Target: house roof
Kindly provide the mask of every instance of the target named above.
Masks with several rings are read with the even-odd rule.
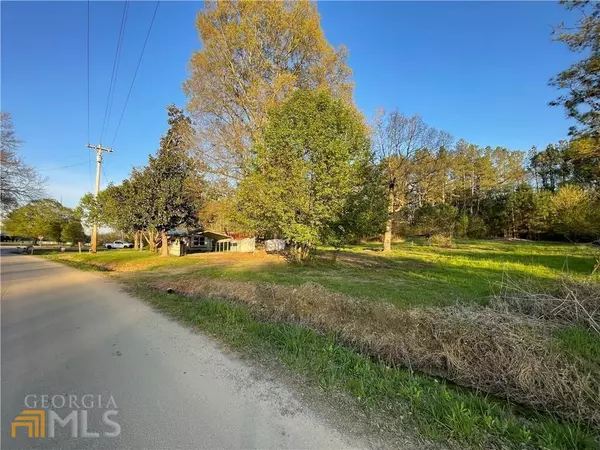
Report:
[[[200,234],[217,241],[222,240],[231,239],[231,237],[224,233],[212,231],[205,231]]]
[[[180,228],[175,228],[177,229],[172,229],[167,232],[168,236],[177,237],[195,235],[201,235],[217,241],[223,240],[232,239],[231,236],[221,232],[207,230],[203,231],[202,229],[190,229],[188,230]]]

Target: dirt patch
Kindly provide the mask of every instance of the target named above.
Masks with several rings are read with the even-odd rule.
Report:
[[[297,323],[322,331],[337,333],[342,341],[359,349],[367,354],[413,369],[444,377],[462,385],[475,388],[516,402],[559,413],[563,416],[597,426],[600,426],[600,368],[592,373],[575,357],[560,352],[551,345],[552,330],[555,324],[517,313],[486,308],[466,307],[452,307],[433,309],[398,310],[390,306],[363,302],[339,293],[333,293],[318,285],[310,283],[298,287],[238,282],[196,277],[177,281],[162,279],[149,282],[154,288],[195,297],[235,301],[247,305],[255,315],[267,321]]]

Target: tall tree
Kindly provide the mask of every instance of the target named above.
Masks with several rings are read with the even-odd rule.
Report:
[[[87,237],[83,228],[81,221],[77,217],[73,217],[65,222],[61,228],[60,238],[62,242],[69,242],[73,244],[86,241]]]
[[[2,214],[24,202],[41,198],[44,193],[44,186],[45,180],[41,178],[34,168],[26,164],[18,152],[22,143],[16,135],[10,114],[6,112],[0,112],[0,127],[1,131],[0,142],[0,197]]]
[[[184,84],[184,90],[189,99],[188,109],[192,112],[198,126],[199,158],[210,172],[238,179],[242,178],[248,169],[252,156],[252,148],[265,124],[268,109],[289,96],[295,89],[327,88],[338,98],[350,100],[352,89],[351,72],[346,63],[346,51],[343,47],[336,50],[328,44],[320,25],[320,18],[314,3],[307,0],[263,2],[248,0],[207,1],[195,21],[203,47],[193,54],[190,63],[190,77]]]
[[[557,145],[549,144],[544,151],[539,152],[532,156],[530,162],[530,166],[540,180],[542,188],[555,192],[557,188],[569,178],[570,172],[566,159],[565,148],[567,144],[564,140]]]
[[[582,54],[582,59],[576,62],[550,80],[550,84],[566,92],[550,103],[554,106],[563,106],[569,116],[577,121],[579,126],[571,126],[570,133],[575,136],[579,136],[588,134],[598,141],[600,137],[600,2],[585,0],[560,0],[568,11],[577,11],[580,16],[573,29],[566,27],[564,23],[555,28],[553,32],[557,40],[566,44],[571,51]]]
[[[431,154],[421,150],[432,149],[437,152],[440,148],[448,145],[451,140],[450,135],[425,124],[420,116],[408,117],[396,110],[386,114],[382,108],[377,113],[374,124],[374,133],[373,146],[374,152],[381,167],[385,178],[388,214],[384,236],[384,251],[391,251],[391,245],[394,217],[396,213],[407,205],[410,200],[410,195],[415,193],[415,189],[418,184],[415,175],[414,166],[421,164],[422,160]]]
[[[372,163],[369,141],[362,118],[354,108],[337,99],[326,90],[297,91],[281,106],[271,111],[263,137],[258,143],[252,171],[241,183],[238,192],[238,206],[242,219],[246,220],[249,227],[259,232],[277,234],[292,242],[300,259],[306,257],[313,246],[320,243],[330,243],[335,245],[353,234],[352,225],[361,222],[345,221],[349,203],[368,194],[368,168]]]
[[[166,134],[161,139],[160,148],[155,156],[150,155],[148,165],[144,172],[144,178],[148,183],[145,198],[141,201],[149,210],[148,225],[161,234],[162,256],[169,256],[167,231],[181,225],[194,225],[197,221],[197,214],[200,204],[201,178],[196,175],[195,168],[189,156],[190,146],[194,137],[190,119],[177,107],[171,105],[167,107],[169,128]]]
[[[571,182],[594,188],[600,188],[600,140],[590,137],[582,137],[571,141],[565,151],[565,159],[571,172]]]

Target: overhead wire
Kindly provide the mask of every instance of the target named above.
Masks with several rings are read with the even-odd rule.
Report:
[[[90,75],[90,0],[88,0],[87,3],[87,140],[89,146],[90,140]],[[92,176],[91,157],[90,152],[86,152],[88,153],[88,158],[90,190],[91,190],[93,185],[92,180]]]
[[[85,162],[87,161],[84,161],[77,163],[58,167],[37,169],[39,171],[50,171],[63,169],[72,167],[79,166],[87,163]]]
[[[105,188],[107,187],[109,183],[108,178],[104,170],[104,166],[101,166],[102,173],[104,177],[105,181]]]
[[[145,50],[151,33],[157,12],[160,2],[161,1],[157,1],[151,21],[147,32],[146,36],[136,68],[134,74],[132,81],[130,85],[124,105],[115,132],[111,145],[111,147],[113,146],[120,128],[124,115],[126,108],[128,104],[133,87],[138,73]]]
[[[111,104],[111,100],[114,96],[114,92],[116,85],[116,81],[118,73],[121,51],[123,43],[124,31],[126,23],[129,4],[129,0],[126,0],[124,6],[121,22],[113,64],[111,77],[105,110],[104,115],[103,123],[100,136],[100,144],[104,136],[104,133],[110,119],[109,119]]]

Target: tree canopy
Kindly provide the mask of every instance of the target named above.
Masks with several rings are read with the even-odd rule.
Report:
[[[27,201],[38,199],[42,197],[44,193],[44,185],[45,181],[39,175],[34,168],[26,164],[22,157],[19,154],[19,148],[22,143],[17,137],[10,114],[6,112],[0,112],[0,127],[1,131],[0,142],[0,192],[1,208],[3,213]]]
[[[257,232],[278,234],[297,245],[300,251],[305,252],[314,245],[339,239],[352,231],[342,228],[343,215],[352,196],[366,191],[365,169],[371,164],[371,154],[365,126],[359,114],[352,108],[325,90],[302,90],[296,92],[279,107],[272,110],[261,141],[257,144],[251,172],[240,184],[238,194],[238,207],[242,217]]]
[[[575,11],[579,13],[579,18],[573,28],[568,27],[563,23],[554,30],[556,40],[565,43],[571,51],[582,54],[582,58],[550,80],[550,84],[564,92],[550,105],[565,107],[568,116],[576,120],[579,125],[571,127],[571,134],[575,136],[590,135],[598,142],[600,138],[600,3],[596,1],[582,0],[561,0],[562,4],[570,11]]]
[[[211,173],[241,179],[248,169],[253,156],[252,150],[265,124],[268,109],[285,99],[296,89],[328,88],[338,98],[351,99],[352,87],[349,68],[346,64],[346,50],[342,47],[336,50],[326,41],[315,3],[305,0],[295,1],[260,2],[246,0],[236,0],[224,2],[207,1],[195,21],[203,47],[193,54],[189,64],[190,76],[183,86],[189,100],[188,107],[197,123],[199,158]]]
[[[73,210],[62,205],[54,199],[42,199],[32,201],[23,206],[17,208],[10,212],[7,217],[4,224],[6,231],[10,234],[24,237],[37,239],[41,236],[43,240],[54,241],[73,241],[74,239],[81,240],[85,238],[81,222]]]

